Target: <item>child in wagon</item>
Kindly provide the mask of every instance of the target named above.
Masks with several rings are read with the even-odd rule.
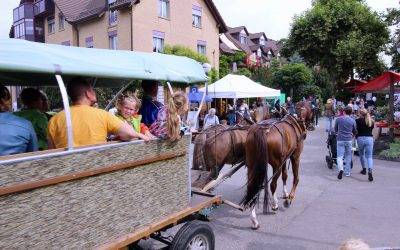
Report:
[[[141,122],[142,116],[137,113],[141,105],[141,101],[133,94],[131,93],[121,94],[116,103],[117,112],[116,115],[119,118],[129,123],[133,127],[136,132],[145,135],[149,139],[155,138],[150,132],[148,127],[143,123]]]
[[[168,138],[172,141],[176,141],[180,138],[181,130],[181,116],[185,114],[188,110],[188,101],[187,97],[185,93],[179,91],[174,93],[173,95],[168,98],[168,104],[160,109],[158,113],[156,121],[150,126],[150,130],[152,134],[160,138]]]

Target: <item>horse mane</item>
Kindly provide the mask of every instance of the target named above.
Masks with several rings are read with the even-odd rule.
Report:
[[[247,122],[249,125],[255,124],[255,122],[250,119],[246,117],[241,113],[239,111],[235,111],[235,114],[241,117],[243,121]]]

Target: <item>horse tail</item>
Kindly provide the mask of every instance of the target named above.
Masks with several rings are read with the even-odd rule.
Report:
[[[267,174],[267,169],[268,159],[266,134],[264,130],[258,126],[255,130],[249,132],[249,138],[253,138],[253,140],[248,140],[246,143],[246,161],[248,168],[248,178],[246,195],[241,202],[244,208],[250,208],[254,206],[258,201],[259,197],[259,193],[262,189],[265,177]]]
[[[191,167],[195,170],[199,170],[201,167],[205,168],[204,151],[203,149],[204,147],[206,135],[203,133],[201,133],[196,136],[194,140],[193,162],[193,166]]]

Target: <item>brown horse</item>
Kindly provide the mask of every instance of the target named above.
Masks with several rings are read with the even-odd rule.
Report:
[[[272,205],[273,210],[278,210],[278,201],[275,193],[277,186],[277,180],[282,172],[283,190],[285,201],[285,206],[289,206],[295,197],[295,193],[299,180],[299,167],[300,155],[303,149],[303,142],[306,136],[306,131],[310,127],[305,124],[311,124],[309,112],[308,103],[300,103],[295,107],[298,107],[298,119],[292,115],[286,115],[282,120],[273,120],[258,124],[252,125],[249,131],[245,147],[246,159],[246,164],[248,168],[248,174],[247,191],[245,196],[242,201],[244,208],[252,208],[252,215],[253,229],[260,227],[256,217],[255,209],[255,205],[258,201],[259,195],[267,175],[267,167],[269,163],[273,169],[272,180],[269,187],[273,196]],[[286,190],[287,173],[286,162],[289,158],[291,162],[293,174],[293,186],[289,195]],[[267,201],[269,196],[268,183],[266,189]]]
[[[221,168],[226,164],[236,164],[244,160],[244,145],[247,135],[247,130],[253,123],[245,118],[239,124],[231,127],[220,125],[213,126],[196,135],[194,139],[194,146],[193,169],[202,169],[207,171],[211,171],[214,178],[217,176]]]

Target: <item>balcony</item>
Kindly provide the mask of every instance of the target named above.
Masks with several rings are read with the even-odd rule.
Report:
[[[54,14],[55,10],[55,6],[53,1],[49,0],[40,0],[35,2],[35,17],[39,17],[49,15]]]
[[[34,17],[34,7],[35,7],[33,3],[25,3],[21,5],[13,10],[13,22],[15,23],[23,19],[33,19]]]

